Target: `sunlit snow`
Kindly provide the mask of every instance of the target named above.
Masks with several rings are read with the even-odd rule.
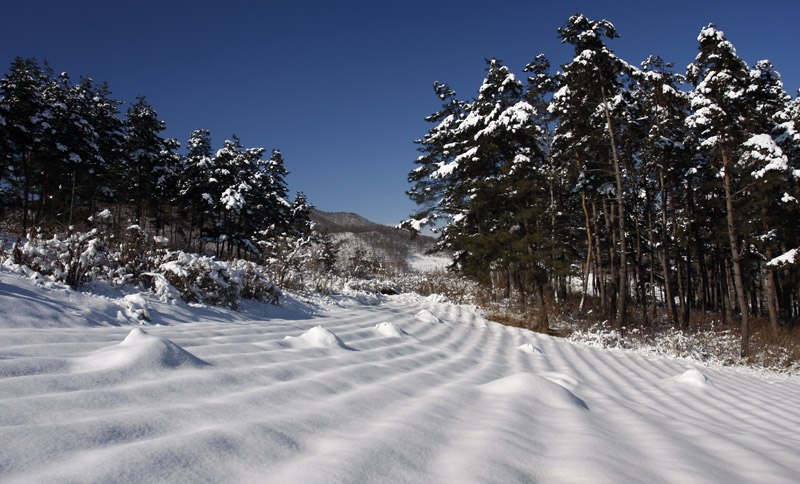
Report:
[[[240,312],[197,304],[163,303],[153,297],[97,285],[95,295],[54,285],[47,287],[0,269],[0,481],[6,483],[67,482],[96,483],[186,482],[261,483],[383,482],[388,483],[558,483],[598,482],[797,483],[800,472],[798,453],[800,382],[796,377],[763,374],[596,348],[485,321],[474,308],[411,295],[372,297],[369,306],[350,296],[306,296],[306,303],[287,296],[280,307],[243,302]],[[135,309],[147,309],[151,321],[143,325]]]

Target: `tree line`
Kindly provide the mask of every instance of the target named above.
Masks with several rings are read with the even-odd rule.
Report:
[[[41,66],[37,60],[18,58],[13,61],[7,74],[0,82],[0,212],[5,220],[13,220],[23,236],[30,228],[45,225],[68,227],[83,224],[93,214],[110,209],[115,224],[122,228],[133,225],[166,236],[176,247],[200,252],[212,250],[218,257],[231,255],[267,259],[291,238],[310,234],[309,204],[301,192],[289,202],[284,161],[280,151],[244,147],[236,136],[224,142],[222,148],[214,152],[209,130],[196,130],[189,136],[186,155],[178,154],[179,142],[162,137],[166,125],[143,96],[121,113],[124,103],[113,98],[107,84],[84,77],[74,83],[66,72],[56,75],[46,62]]]
[[[433,83],[442,108],[425,119],[434,125],[418,142],[420,154],[409,176],[409,197],[421,206],[402,226],[415,231],[428,224],[441,232],[439,247],[455,251],[454,268],[508,298],[513,291],[524,306],[533,305],[541,328],[548,325],[547,300],[565,301],[572,276],[581,277],[580,309],[584,310],[587,296],[596,296],[604,316],[620,330],[635,310],[650,323],[661,309],[674,327],[689,328],[691,312],[718,313],[728,324],[740,319],[743,356],[749,352],[750,315],[768,317],[773,332],[800,323],[800,133],[800,103],[785,92],[778,73],[766,59],[749,68],[722,31],[712,24],[700,30],[697,55],[684,74],[674,72],[671,64],[653,55],[636,67],[615,55],[605,42],[620,37],[612,23],[575,14],[558,31],[559,40],[574,47],[574,58],[555,75],[543,54],[524,67],[528,82],[520,81],[499,59],[488,59],[487,73],[475,99],[461,101],[447,84]]]

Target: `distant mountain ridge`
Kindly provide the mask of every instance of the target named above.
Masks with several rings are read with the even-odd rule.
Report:
[[[313,208],[310,213],[310,217],[318,231],[330,234],[332,238],[339,246],[339,256],[342,264],[346,266],[350,261],[365,254],[371,259],[385,266],[405,266],[406,261],[416,254],[424,254],[432,248],[436,241],[433,237],[418,235],[412,239],[408,231],[372,222],[357,214],[348,212],[326,212]]]
[[[394,230],[398,230],[391,227],[372,222],[357,214],[349,212],[326,212],[316,209],[312,209],[310,215],[312,220],[317,226],[318,230],[330,232],[377,230],[388,228]]]

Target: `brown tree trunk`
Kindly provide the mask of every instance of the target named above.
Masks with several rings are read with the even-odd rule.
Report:
[[[655,276],[655,243],[653,235],[653,231],[652,210],[648,210],[648,220],[649,242],[651,249],[649,268],[650,289],[651,297],[652,318],[654,323],[657,315],[657,302]]]
[[[678,296],[681,308],[679,321],[681,329],[688,329],[689,314],[689,310],[687,302],[687,298],[682,271],[682,263],[680,255],[680,251],[676,248],[676,260],[675,264],[676,268],[676,275],[678,290]],[[677,228],[677,224],[673,222],[673,235],[676,240],[678,239]]]
[[[625,223],[625,215],[623,199],[623,189],[621,177],[621,171],[613,129],[607,101],[604,89],[603,92],[603,103],[607,124],[611,146],[616,185],[616,198],[618,209],[618,217],[620,250],[618,298],[617,303],[617,310],[620,320],[624,320],[627,307],[628,288],[627,273],[627,249]]]
[[[536,304],[538,308],[538,318],[539,330],[543,332],[547,332],[549,328],[549,323],[547,311],[544,298],[544,294],[543,285],[536,282],[534,290],[535,294]]]
[[[777,334],[779,329],[778,322],[778,315],[777,313],[775,283],[774,272],[771,268],[767,267],[766,278],[766,293],[767,305],[769,314],[770,324],[773,334]],[[773,259],[772,247],[767,246],[766,251],[766,257],[768,261]]]
[[[618,329],[621,325],[617,319],[618,313],[618,307],[619,275],[620,277],[619,269],[616,263],[616,235],[612,221],[614,217],[614,204],[608,204],[605,199],[603,202],[603,212],[607,230],[611,238],[608,248],[609,252],[609,262],[611,270],[611,279],[609,295],[610,299],[609,304],[609,318],[613,327]]]
[[[731,260],[733,268],[735,289],[737,300],[741,313],[741,355],[745,357],[749,356],[749,341],[750,337],[749,316],[749,311],[746,300],[740,261],[741,257],[738,246],[737,236],[734,223],[733,195],[732,193],[728,154],[726,148],[723,146],[722,150],[724,181],[726,199],[727,219],[727,224],[731,253]]]
[[[601,310],[606,311],[607,307],[606,292],[606,279],[602,259],[600,239],[598,224],[597,206],[596,202],[592,202],[592,209],[594,230],[595,242],[595,269],[596,277],[599,282],[598,286],[601,303]]]
[[[723,308],[723,313],[727,324],[733,324],[733,313],[732,302],[730,298],[730,271],[726,259],[720,259],[721,269],[721,292]]]
[[[28,225],[29,202],[31,186],[31,173],[32,153],[30,150],[25,158],[26,161],[23,164],[23,174],[24,180],[23,187],[23,191],[22,210],[23,208],[22,223],[23,237],[26,236]]]
[[[662,202],[661,218],[663,228],[662,233],[662,271],[663,273],[666,304],[668,313],[671,321],[673,322],[673,326],[677,328],[679,324],[677,312],[674,301],[674,297],[672,293],[671,271],[669,266],[670,256],[670,237],[667,229],[668,225],[668,219],[667,214],[669,202],[668,196],[665,185],[663,167],[660,171],[661,196]]]
[[[588,282],[590,274],[590,269],[592,260],[593,240],[590,225],[590,219],[587,206],[585,193],[581,193],[582,203],[582,207],[584,212],[588,247],[586,264],[584,274],[582,289],[582,295],[580,305],[580,310],[583,311],[588,287]]]
[[[585,221],[588,247],[586,264],[582,286],[582,295],[579,308],[582,312],[585,306],[585,301],[588,289],[588,282],[590,274],[590,269],[592,260],[593,242],[589,215],[586,200],[586,194],[582,190],[581,195],[582,208],[585,216]],[[575,155],[577,168],[581,171],[581,164],[577,152]],[[552,182],[551,184],[551,203],[555,204],[552,192]],[[555,219],[553,214],[552,222],[555,227]]]
[[[72,171],[71,182],[70,199],[68,221],[68,227],[72,226],[73,220],[74,211],[74,207],[76,188],[76,177],[75,170]]]

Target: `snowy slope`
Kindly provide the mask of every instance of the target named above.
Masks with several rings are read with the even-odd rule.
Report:
[[[799,379],[693,366],[685,361],[648,359],[639,355],[606,351],[484,321],[473,309],[410,296],[393,296],[369,306],[342,297],[314,310],[296,303],[281,309],[252,306],[241,312],[144,301],[155,325],[138,326],[120,295],[93,296],[58,288],[45,289],[0,270],[0,481],[15,483],[50,482],[232,482],[321,483],[358,482],[413,483],[568,483],[573,482],[800,483],[800,384]]]

